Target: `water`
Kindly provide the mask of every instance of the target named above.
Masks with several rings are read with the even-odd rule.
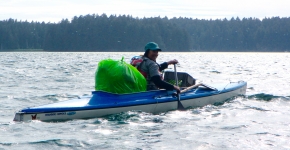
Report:
[[[160,62],[175,58],[179,60],[178,71],[186,71],[196,78],[206,83],[244,80],[248,82],[247,96],[243,97],[237,97],[220,105],[209,105],[204,107],[189,109],[183,112],[177,111],[170,111],[155,115],[148,113],[134,111],[86,120],[74,120],[63,122],[42,122],[38,121],[20,122],[12,122],[15,112],[23,108],[51,103],[89,95],[94,88],[94,75],[98,62],[105,58],[121,59],[123,55],[128,63],[132,56],[142,53],[68,53],[18,52],[8,53],[0,53],[0,149],[280,149],[290,149],[290,100],[290,53],[160,53],[158,60]]]

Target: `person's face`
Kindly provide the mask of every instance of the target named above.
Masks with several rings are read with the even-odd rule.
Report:
[[[156,60],[158,56],[158,50],[154,50],[153,52],[153,50],[149,50],[148,57],[150,59],[154,61],[156,61]]]

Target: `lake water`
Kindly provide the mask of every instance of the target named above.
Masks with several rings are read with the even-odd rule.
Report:
[[[290,148],[290,53],[166,53],[160,52],[158,59],[160,63],[174,58],[180,60],[177,70],[187,72],[196,78],[208,84],[216,82],[223,82],[244,80],[248,82],[248,86],[246,96],[237,97],[221,105],[209,105],[204,107],[188,109],[187,111],[169,111],[157,115],[141,112],[125,112],[104,117],[82,120],[72,120],[64,122],[43,122],[39,121],[19,122],[12,122],[15,112],[23,108],[57,102],[88,95],[94,90],[94,74],[99,61],[106,58],[121,59],[123,55],[128,63],[131,57],[142,53],[97,53],[91,52],[84,53],[17,52],[1,52],[0,57],[0,149],[124,149],[277,149],[281,150]]]

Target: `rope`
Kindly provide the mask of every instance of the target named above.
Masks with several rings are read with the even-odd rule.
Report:
[[[226,83],[226,86],[217,94],[219,94],[223,91],[224,91],[227,86],[232,83],[234,83],[230,81],[227,85]]]

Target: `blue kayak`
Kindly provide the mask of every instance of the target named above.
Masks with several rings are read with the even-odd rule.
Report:
[[[99,117],[107,115],[130,111],[135,110],[147,112],[155,114],[172,110],[176,110],[178,107],[178,100],[173,91],[159,90],[154,91],[149,91],[137,93],[123,94],[115,94],[102,91],[93,91],[91,96],[54,103],[36,107],[26,108],[21,110],[15,114],[14,121],[26,121],[30,120],[53,121],[63,120],[80,119]],[[182,106],[186,108],[191,107],[200,107],[211,104],[223,102],[228,99],[237,96],[246,94],[247,83],[244,81],[239,81],[237,82],[233,82],[216,84],[212,84],[209,86],[203,84],[199,85],[192,84],[188,87],[195,87],[185,91],[180,94],[180,101]]]

